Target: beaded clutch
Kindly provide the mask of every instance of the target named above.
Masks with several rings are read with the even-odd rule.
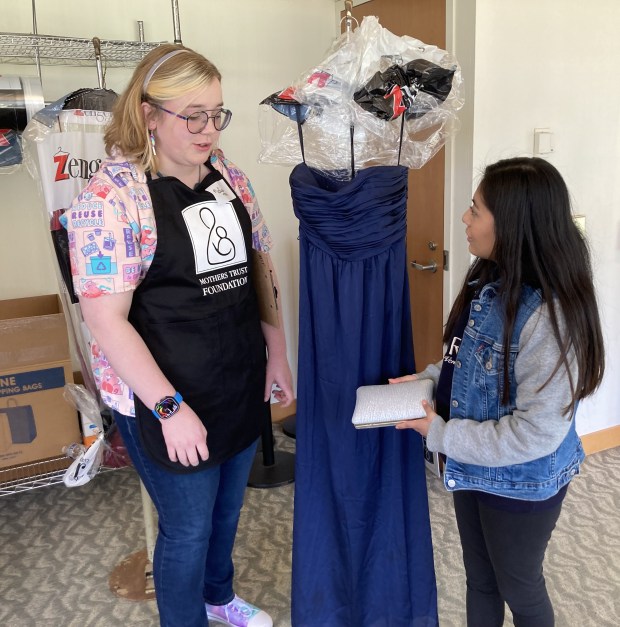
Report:
[[[433,381],[429,379],[416,379],[416,380],[393,384],[361,386],[357,388],[355,409],[351,420],[355,428],[365,428],[389,426],[404,420],[426,417],[426,413],[421,402],[425,400],[432,404],[433,392]]]

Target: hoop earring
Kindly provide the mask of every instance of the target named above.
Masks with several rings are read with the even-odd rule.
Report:
[[[155,138],[152,130],[150,130],[149,133],[149,138],[151,150],[153,157],[157,155],[155,144]]]

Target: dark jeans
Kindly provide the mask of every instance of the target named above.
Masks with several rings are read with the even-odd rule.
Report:
[[[256,450],[256,443],[220,465],[189,474],[173,473],[159,466],[150,459],[141,446],[135,419],[114,412],[116,422],[130,457],[157,510],[159,531],[154,552],[153,573],[161,627],[206,627],[208,623],[204,603],[219,605],[225,604],[233,599],[233,569],[232,552],[247,481]]]
[[[550,509],[534,512],[510,512],[492,508],[479,503],[476,493],[471,491],[456,491],[453,496],[457,522],[462,546],[467,583],[467,593],[466,602],[468,627],[501,627],[504,622],[504,601],[512,612],[515,627],[553,627],[555,623],[553,608],[548,595],[543,574],[543,561],[547,545],[561,511],[562,503]]]

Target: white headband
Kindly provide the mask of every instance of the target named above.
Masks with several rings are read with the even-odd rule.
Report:
[[[146,95],[146,89],[152,77],[159,67],[166,61],[176,55],[184,51],[184,49],[178,49],[170,52],[165,55],[156,61],[147,74],[144,80],[142,88],[142,95]]]

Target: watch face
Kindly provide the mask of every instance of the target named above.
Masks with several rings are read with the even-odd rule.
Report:
[[[172,397],[168,396],[160,400],[155,406],[154,411],[159,415],[161,419],[166,419],[172,416],[178,411],[179,407],[179,403]]]

